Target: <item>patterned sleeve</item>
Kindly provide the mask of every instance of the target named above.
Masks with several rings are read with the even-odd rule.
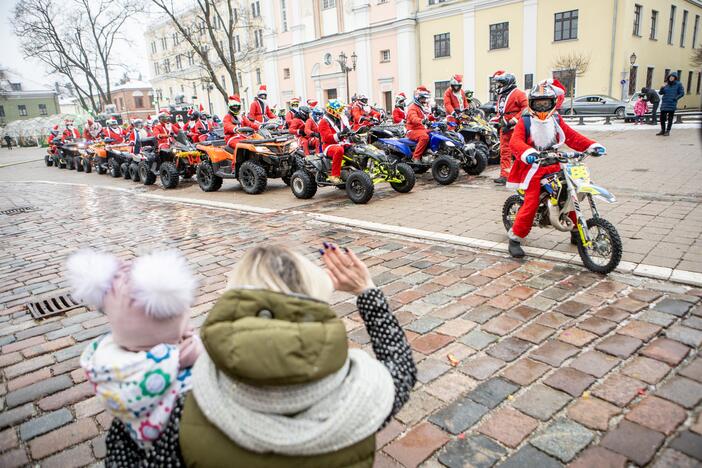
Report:
[[[410,347],[403,331],[396,318],[390,311],[388,303],[382,291],[376,287],[363,292],[357,299],[357,307],[371,339],[372,347],[377,359],[384,364],[391,374],[395,388],[395,398],[392,410],[386,422],[399,411],[409,398],[410,392],[415,385],[417,371]]]

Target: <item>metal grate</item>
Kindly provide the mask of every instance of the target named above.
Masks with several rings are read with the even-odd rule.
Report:
[[[33,318],[38,320],[47,318],[48,317],[65,313],[82,306],[78,303],[68,294],[58,295],[59,296],[48,297],[28,304],[28,309],[33,317]]]
[[[36,211],[39,209],[34,207],[29,206],[27,207],[19,207],[1,211],[0,210],[0,214],[9,216],[29,212]]]

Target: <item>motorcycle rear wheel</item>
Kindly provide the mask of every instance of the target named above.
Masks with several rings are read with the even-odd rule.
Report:
[[[582,245],[582,241],[577,243],[578,252],[585,267],[591,271],[602,274],[607,274],[614,270],[620,263],[623,251],[622,241],[615,227],[609,222],[602,218],[592,218],[587,220],[587,226],[592,242],[593,246],[589,248]],[[592,253],[596,253],[598,257],[593,257]],[[602,260],[598,261],[600,257]]]

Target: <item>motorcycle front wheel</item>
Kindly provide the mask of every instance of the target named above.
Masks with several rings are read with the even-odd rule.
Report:
[[[592,242],[590,247],[586,247],[580,242],[577,243],[578,252],[586,268],[596,273],[607,274],[614,270],[620,263],[623,251],[622,241],[615,227],[609,222],[602,218],[592,218],[587,221],[587,228]]]
[[[502,213],[502,218],[504,226],[507,232],[512,228],[517,213],[519,209],[522,205],[524,201],[520,195],[515,194],[507,198],[503,206]]]

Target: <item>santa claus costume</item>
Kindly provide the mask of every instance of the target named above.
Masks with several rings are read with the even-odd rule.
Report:
[[[318,132],[316,123],[310,117],[311,109],[307,106],[302,106],[297,109],[295,117],[291,121],[289,127],[289,133],[297,137],[298,144],[303,148],[304,153],[306,156],[310,154],[310,148],[312,148],[319,152],[320,143],[319,139],[314,135]],[[314,125],[314,129],[308,124],[311,120]]]
[[[524,92],[517,88],[516,79],[513,74],[500,70],[493,75],[493,79],[496,83],[498,96],[496,103],[496,109],[497,113],[496,118],[500,124],[500,177],[494,180],[496,184],[504,184],[512,166],[512,153],[510,149],[510,141],[514,128],[523,112],[528,106],[527,98]]]
[[[72,140],[81,138],[80,132],[74,125],[73,120],[65,120],[64,122],[65,128],[62,135],[62,141]]]
[[[291,121],[296,117],[295,113],[300,106],[301,98],[297,97],[292,97],[289,103],[289,108],[286,113],[284,118],[286,126],[290,128]]]
[[[406,99],[406,95],[401,92],[396,96],[395,103],[392,114],[393,123],[400,124],[404,122],[406,118],[405,107]]]
[[[84,127],[83,138],[89,141],[92,141],[100,139],[102,135],[102,127],[99,122],[95,122],[93,118],[88,118]]]
[[[276,117],[266,102],[267,96],[267,90],[266,85],[260,85],[257,96],[251,104],[249,110],[249,119],[258,122],[263,122],[270,119],[275,119]]]
[[[368,104],[368,97],[362,94],[357,96],[355,101],[352,106],[351,111],[351,118],[353,129],[356,130],[362,126],[367,126],[371,125],[370,119],[380,119],[381,115]]]
[[[244,115],[240,115],[242,104],[239,95],[233,95],[228,97],[228,105],[229,111],[223,121],[224,136],[227,145],[233,149],[235,148],[238,141],[246,138],[248,136],[237,132],[237,129],[241,127],[249,127],[255,129],[259,129],[259,123],[255,121],[252,121]]]
[[[541,179],[549,174],[561,171],[559,163],[542,167],[535,161],[540,151],[556,150],[564,144],[576,151],[583,152],[597,152],[604,155],[604,147],[569,127],[559,115],[555,113],[556,109],[557,94],[551,85],[540,83],[531,90],[528,102],[528,109],[517,123],[511,136],[510,149],[516,158],[514,166],[510,172],[507,183],[507,187],[523,190],[525,199],[517,214],[512,228],[508,234],[510,241],[510,253],[516,257],[524,256],[523,251],[519,245],[530,232],[539,203],[541,187]]]
[[[106,127],[103,128],[102,131],[103,138],[112,140],[111,144],[119,144],[124,143],[127,136],[125,130],[118,124],[117,119],[111,118],[106,121]]]
[[[407,112],[405,126],[407,132],[405,137],[417,142],[413,157],[413,161],[420,161],[428,145],[430,137],[425,122],[429,120],[435,120],[428,109],[431,93],[425,86],[420,86],[415,90],[413,103],[410,105]]]
[[[180,131],[180,127],[176,124],[170,121],[170,114],[164,111],[158,114],[158,123],[153,128],[153,132],[158,141],[159,149],[166,149],[170,147],[171,142],[171,138],[175,136]]]
[[[463,84],[462,82],[463,76],[458,74],[452,77],[450,81],[450,86],[445,90],[443,98],[445,111],[449,119],[455,120],[452,115],[457,112],[462,112],[470,106],[465,92],[462,88]]]
[[[319,123],[319,132],[321,136],[324,154],[332,159],[332,164],[331,173],[327,180],[333,183],[341,183],[341,168],[345,149],[349,144],[346,138],[351,132],[350,124],[344,114],[344,106],[338,99],[332,99],[327,104],[326,109],[326,113]]]

